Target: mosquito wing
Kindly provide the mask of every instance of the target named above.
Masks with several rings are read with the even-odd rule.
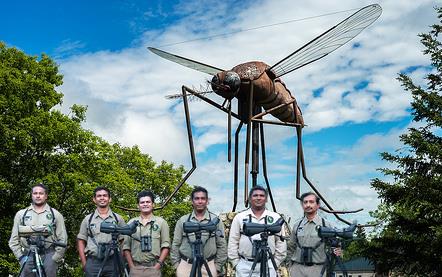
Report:
[[[218,68],[202,63],[183,57],[166,52],[152,47],[148,47],[149,50],[155,54],[161,57],[189,68],[205,73],[212,75],[214,75],[225,70]]]
[[[273,74],[275,79],[324,57],[349,41],[359,34],[364,29],[374,22],[382,13],[382,8],[377,4],[373,4],[362,8],[344,20],[328,30],[308,43],[291,54],[274,65],[269,69]]]
[[[210,84],[211,83],[207,82],[207,85],[200,85],[199,88],[193,87],[192,88],[192,89],[194,93],[200,95],[204,95],[208,94],[213,93],[213,90],[211,90]],[[170,94],[165,96],[165,98],[171,100],[180,99],[184,96],[183,95],[182,93],[178,93],[176,94]],[[198,98],[192,94],[188,93],[187,94],[189,101],[193,101],[198,100],[200,99]]]

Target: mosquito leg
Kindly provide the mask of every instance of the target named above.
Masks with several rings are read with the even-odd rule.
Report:
[[[234,202],[232,210],[233,213],[236,209],[238,193],[238,151],[239,145],[238,147],[239,139],[239,134],[241,129],[243,125],[243,122],[240,122],[235,133],[235,150],[234,154],[235,158],[234,163]]]
[[[335,217],[339,220],[349,225],[351,224],[350,222],[342,218],[337,214],[333,212],[333,208],[331,206],[325,199],[311,181],[308,179],[305,164],[302,145],[301,136],[302,136],[301,127],[297,127],[296,130],[297,130],[298,144],[298,156],[300,159],[300,163],[302,170],[303,179],[307,182],[312,189],[314,191],[327,207],[329,209],[328,213],[329,212],[333,213]],[[326,212],[328,210],[322,209]],[[297,196],[298,200],[299,199],[301,198]]]
[[[249,115],[247,119],[247,129],[246,140],[245,159],[245,163],[244,172],[245,176],[244,191],[244,204],[246,208],[248,205],[248,175],[250,151],[251,137],[251,120],[253,115],[254,97],[253,98],[254,89],[253,82],[251,82],[250,87],[249,101],[249,105],[248,109]]]
[[[259,123],[261,136],[261,141],[262,159],[263,175],[265,180],[269,196],[272,206],[274,212],[277,212],[273,197],[268,179],[267,172],[266,162],[265,143],[264,132],[263,123]]]
[[[196,168],[197,166],[193,140],[192,131],[190,120],[190,115],[187,96],[187,92],[194,94],[191,92],[193,91],[188,88],[184,86],[182,86],[183,103],[184,107],[186,122],[187,131],[188,137],[189,148],[191,156],[192,167],[187,173],[177,186],[176,186],[174,190],[166,199],[161,205],[160,207],[154,209],[163,209],[170,201],[179,190],[185,182],[190,176]]]
[[[231,111],[231,101],[229,101],[228,104],[227,108],[228,110],[228,144],[228,161],[230,164],[231,160],[231,120],[232,116]]]

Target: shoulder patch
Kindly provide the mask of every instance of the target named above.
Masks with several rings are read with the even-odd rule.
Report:
[[[159,229],[159,225],[155,223],[155,225],[154,223],[152,227],[153,231],[157,231]]]

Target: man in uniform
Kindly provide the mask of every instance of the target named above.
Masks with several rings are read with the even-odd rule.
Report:
[[[130,277],[161,277],[161,269],[168,254],[170,245],[169,231],[169,227],[167,223],[163,218],[153,215],[154,201],[154,194],[150,191],[141,191],[137,197],[138,207],[140,211],[140,216],[130,220],[128,224],[134,221],[140,221],[136,232],[131,236],[126,236],[124,243],[123,250],[130,269]]]
[[[318,235],[317,227],[322,226],[331,227],[331,224],[317,214],[320,206],[320,199],[314,192],[308,192],[301,195],[301,203],[305,216],[295,222],[289,243],[288,257],[292,264],[290,268],[290,276],[317,277],[321,276],[324,272],[326,259],[325,244]],[[340,256],[342,253],[340,248],[334,248],[334,254]]]
[[[209,201],[208,197],[208,193],[205,188],[196,186],[191,193],[193,212],[183,216],[179,219],[175,227],[174,235],[171,252],[171,260],[176,269],[176,277],[189,277],[192,267],[192,250],[191,243],[195,241],[195,233],[185,233],[183,229],[183,224],[188,221],[195,222],[202,224],[206,224],[212,220],[217,219],[216,215],[208,211],[207,206]],[[224,236],[224,224],[219,220],[216,232],[210,233],[206,231],[202,231],[201,239],[203,247],[203,256],[208,265],[212,276],[215,277],[222,272],[222,268],[227,259],[226,242]],[[209,276],[204,266],[202,266],[202,276]]]
[[[55,246],[50,242],[58,242],[64,244],[67,242],[67,235],[63,216],[56,210],[50,207],[47,203],[48,193],[48,189],[44,184],[40,183],[32,187],[31,193],[32,203],[28,208],[18,211],[15,216],[14,223],[9,242],[9,246],[19,261],[21,266],[25,263],[21,276],[35,276],[31,271],[35,266],[34,256],[28,255],[30,247],[27,240],[23,235],[30,236],[36,231],[45,235],[44,252],[40,254],[43,261],[43,266],[47,277],[55,277],[59,265],[64,255],[65,247]],[[29,237],[34,241],[38,237]]]
[[[266,204],[268,196],[267,190],[261,186],[254,186],[249,193],[250,208],[237,214],[233,219],[229,235],[228,250],[228,255],[229,259],[236,271],[236,277],[242,277],[249,276],[254,261],[253,250],[253,240],[261,240],[260,233],[249,237],[242,233],[243,223],[250,222],[264,224],[272,224],[280,218],[280,215],[266,209]],[[287,246],[283,239],[284,233],[283,229],[278,233],[268,237],[268,245],[278,267],[285,258]],[[270,276],[276,276],[276,271],[270,259],[267,261],[269,270]],[[252,276],[260,276],[260,264],[258,263],[253,272]]]
[[[96,205],[96,209],[93,213],[86,216],[81,223],[79,234],[77,236],[77,249],[79,254],[83,269],[87,277],[96,277],[102,267],[102,272],[100,276],[114,276],[114,269],[113,258],[109,257],[104,265],[103,264],[104,254],[111,241],[112,237],[110,234],[100,232],[100,226],[103,221],[115,224],[119,226],[124,226],[125,222],[121,216],[111,211],[109,206],[111,201],[111,194],[108,188],[98,186],[94,191],[93,201]],[[120,240],[124,239],[120,236]]]

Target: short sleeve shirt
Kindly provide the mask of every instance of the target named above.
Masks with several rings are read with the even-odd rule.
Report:
[[[124,240],[123,250],[130,250],[132,258],[135,262],[141,263],[146,262],[156,261],[160,255],[162,248],[170,248],[170,240],[169,227],[167,223],[163,218],[156,216],[152,216],[151,221],[146,223],[145,225],[141,225],[141,217],[137,217],[130,220],[129,224],[134,221],[138,220],[140,223],[137,228],[135,233],[130,236],[125,236],[125,242]],[[146,240],[150,238],[151,242],[151,251],[142,251],[141,246],[141,240],[144,239]]]
[[[124,226],[125,224],[124,219],[119,215],[112,212],[110,208],[104,218],[101,217],[96,209],[94,213],[87,215],[83,220],[81,224],[79,234],[78,232],[77,238],[86,241],[85,255],[90,255],[97,256],[98,250],[98,245],[103,244],[110,243],[112,239],[112,235],[110,234],[100,232],[100,227],[101,223],[105,221],[120,226]],[[119,239],[123,239],[122,235]]]

